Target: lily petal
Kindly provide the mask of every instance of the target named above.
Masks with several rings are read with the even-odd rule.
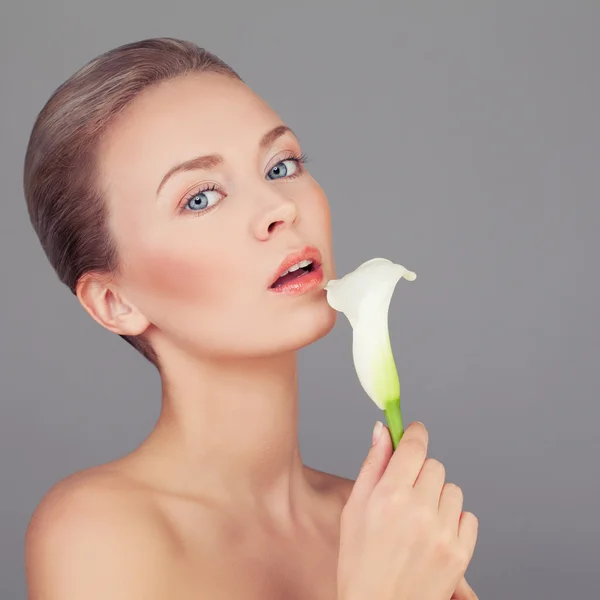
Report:
[[[353,361],[360,383],[367,394],[380,409],[385,410],[394,403],[399,403],[400,387],[390,341],[388,325],[388,313],[391,300],[397,282],[402,278],[413,282],[416,278],[416,274],[402,266],[382,258],[374,258],[362,264],[354,271],[339,279],[329,281],[326,286],[328,303],[336,310],[345,314],[353,329]]]

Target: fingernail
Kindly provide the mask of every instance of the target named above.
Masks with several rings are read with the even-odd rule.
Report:
[[[377,421],[374,427],[373,433],[372,436],[372,443],[373,447],[376,444],[380,437],[383,429],[383,424],[381,421]]]

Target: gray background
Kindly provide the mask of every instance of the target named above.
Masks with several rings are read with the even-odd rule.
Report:
[[[404,421],[423,420],[431,432],[431,454],[446,464],[449,478],[465,490],[465,507],[480,518],[480,537],[467,577],[483,600],[591,599],[600,596],[599,440],[600,302],[598,177],[600,173],[600,1],[452,1],[349,4],[341,1],[283,2],[57,0],[51,3],[4,3],[0,11],[0,261],[2,292],[0,299],[0,599],[24,599],[23,538],[28,519],[46,489],[69,472],[125,454],[144,438],[159,414],[159,377],[127,344],[95,324],[53,274],[28,223],[21,187],[22,160],[33,119],[54,88],[99,52],[132,40],[165,35],[195,40],[231,64],[294,128],[312,161],[308,166],[327,192],[332,206],[336,259],[340,275],[375,255],[390,258],[418,272],[418,282],[398,284],[390,310],[391,337],[401,379]],[[301,352],[301,445],[307,465],[354,478],[368,450],[373,422],[382,415],[361,390],[351,363],[351,328],[343,317],[330,335]]]

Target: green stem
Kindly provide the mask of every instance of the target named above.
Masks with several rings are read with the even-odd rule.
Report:
[[[399,401],[390,403],[384,411],[388,427],[391,435],[393,450],[395,450],[404,432],[404,430]]]

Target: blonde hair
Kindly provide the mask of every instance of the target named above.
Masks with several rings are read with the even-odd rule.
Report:
[[[96,153],[101,137],[121,110],[125,107],[143,90],[159,82],[191,72],[214,72],[242,80],[234,70],[213,54],[193,43],[171,38],[154,38],[123,45],[98,56],[75,73],[54,92],[37,117],[27,147],[24,169],[24,190],[30,220],[48,259],[60,279],[75,294],[78,281],[86,273],[114,274],[118,268],[117,248],[107,228],[107,209],[96,178]],[[143,335],[122,337],[158,368],[158,359],[151,345]]]

